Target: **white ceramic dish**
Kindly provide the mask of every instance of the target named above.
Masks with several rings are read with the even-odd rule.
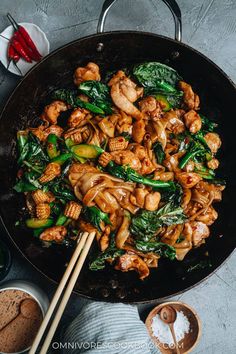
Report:
[[[29,294],[38,304],[39,305],[42,312],[44,318],[49,305],[49,301],[47,295],[36,285],[32,283],[22,280],[12,280],[6,282],[2,284],[0,288],[0,293],[1,291],[10,290],[20,290],[24,292]],[[6,354],[18,354],[23,353],[29,350],[31,348],[27,348],[20,352],[8,353]],[[5,354],[7,353],[0,352],[1,354]]]
[[[46,56],[49,52],[50,47],[49,42],[45,34],[37,25],[30,23],[20,23],[27,31],[35,44],[42,57]],[[11,72],[15,74],[20,76],[20,73],[12,62],[8,68],[8,59],[7,55],[8,45],[8,40],[7,40],[0,36],[0,60],[3,65]],[[24,60],[20,59],[17,64],[17,65],[24,76],[37,62],[28,63]],[[9,25],[1,34],[1,35],[9,39],[11,38],[14,32],[13,26]]]

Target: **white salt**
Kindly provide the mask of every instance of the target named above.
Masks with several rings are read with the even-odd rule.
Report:
[[[160,342],[165,343],[169,346],[173,346],[174,342],[169,326],[161,320],[159,314],[158,314],[153,317],[153,320],[151,326],[153,334],[153,335],[157,337]],[[181,341],[184,338],[185,334],[189,333],[190,328],[190,324],[187,317],[184,315],[182,311],[176,311],[177,315],[176,319],[174,323],[174,329],[176,337],[177,342]]]

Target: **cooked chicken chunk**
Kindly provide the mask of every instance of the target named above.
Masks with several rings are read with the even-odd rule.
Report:
[[[90,62],[84,67],[78,67],[75,72],[74,75],[74,82],[77,86],[84,81],[93,80],[95,80],[100,81],[101,77],[100,76],[99,67],[97,64]]]
[[[138,88],[137,85],[128,78],[123,71],[118,71],[118,73],[110,80],[109,85],[111,88],[111,96],[113,101],[116,106],[127,114],[137,119],[141,119],[143,116],[141,112],[135,107],[133,103],[140,97],[142,96],[143,92],[143,88]]]
[[[183,96],[184,102],[189,109],[191,109],[198,110],[199,108],[200,103],[199,96],[193,92],[192,88],[190,85],[183,81],[180,81],[179,84],[180,89],[183,91]]]

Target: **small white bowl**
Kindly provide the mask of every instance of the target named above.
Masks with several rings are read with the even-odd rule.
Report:
[[[46,56],[49,52],[50,47],[49,42],[44,32],[36,25],[32,23],[22,23],[18,24],[21,25],[25,28],[35,44],[42,57]],[[8,66],[9,61],[7,56],[9,41],[0,36],[0,62],[11,72],[17,75],[21,76],[19,72],[13,63]],[[35,64],[36,62],[29,63],[23,60],[24,59],[19,59],[17,65],[24,76]],[[10,25],[2,32],[0,34],[6,38],[11,39],[14,33],[14,29],[12,25]]]
[[[42,312],[43,317],[45,317],[49,304],[49,300],[46,294],[36,285],[27,281],[21,280],[11,280],[2,284],[0,288],[0,292],[8,290],[19,290],[28,294],[37,302]],[[1,352],[1,354],[18,354],[23,353],[29,350],[31,348],[29,347],[19,352],[9,353],[5,353]]]

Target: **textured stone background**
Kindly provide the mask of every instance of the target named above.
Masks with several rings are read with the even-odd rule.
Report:
[[[227,354],[235,352],[236,342],[235,330],[236,326],[236,300],[235,296],[236,288],[235,266],[236,260],[235,253],[219,270],[206,281],[199,286],[175,298],[191,305],[195,308],[202,320],[203,332],[201,340],[198,346],[194,351],[195,354]],[[182,11],[183,23],[183,41],[202,52],[215,62],[236,82],[236,0],[177,0]],[[0,32],[9,25],[5,15],[8,11],[20,22],[32,22],[40,26],[46,33],[51,45],[51,51],[72,40],[90,34],[95,33],[100,10],[103,0],[0,0]],[[159,33],[172,37],[174,32],[173,18],[168,9],[161,0],[118,0],[109,15],[106,25],[107,30],[129,29]],[[55,287],[34,270],[18,253],[14,250],[14,261],[8,279],[27,279],[38,283],[51,297]],[[9,73],[0,64],[0,106],[2,106],[19,79]],[[73,295],[63,318],[64,324],[76,315],[86,301]],[[153,306],[140,306],[142,316]],[[1,234],[4,238],[4,233],[2,229]]]

